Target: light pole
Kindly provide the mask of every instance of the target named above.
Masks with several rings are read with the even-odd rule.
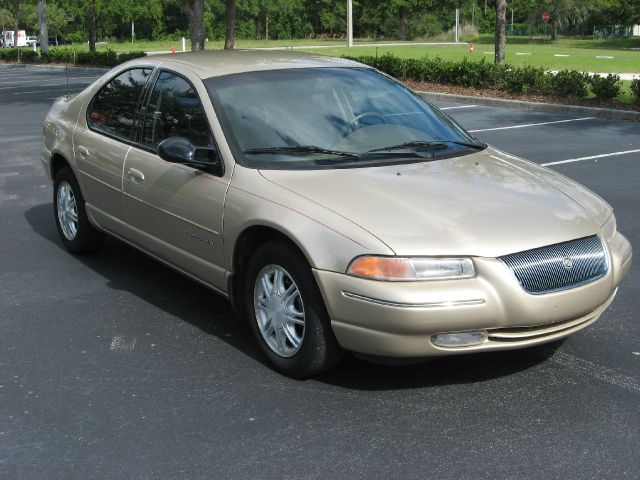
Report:
[[[353,15],[352,0],[347,0],[347,46],[352,48],[353,44]]]

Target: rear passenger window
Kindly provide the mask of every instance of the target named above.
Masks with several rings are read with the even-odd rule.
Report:
[[[142,91],[147,80],[153,69],[149,68],[135,68],[123,72],[104,86],[93,99],[87,121],[91,128],[126,139],[132,139],[134,121]]]
[[[186,138],[194,145],[200,147],[212,146],[213,142],[205,112],[197,94],[189,83],[178,75],[165,71],[160,74],[151,93],[143,124],[142,137],[142,143],[155,149],[159,143],[167,138],[176,136]]]

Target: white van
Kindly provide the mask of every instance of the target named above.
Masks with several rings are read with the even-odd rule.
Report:
[[[14,30],[9,30],[4,32],[2,36],[3,42],[3,46],[10,47],[14,47]],[[26,37],[26,32],[23,30],[18,31],[17,47],[23,47],[27,46]]]

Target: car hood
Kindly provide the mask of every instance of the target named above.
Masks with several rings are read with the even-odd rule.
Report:
[[[262,175],[271,182],[319,204],[365,229],[385,243],[398,255],[463,255],[493,257],[596,234],[610,211],[609,207],[598,197],[569,179],[548,170],[492,149],[460,157],[419,163],[377,167],[319,170],[261,170]]]

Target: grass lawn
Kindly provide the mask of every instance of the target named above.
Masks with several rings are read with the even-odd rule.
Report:
[[[545,42],[541,39],[522,37],[509,37],[507,41],[507,63],[515,65],[522,65],[526,64],[543,67],[550,70],[574,69],[579,71],[625,73],[640,73],[640,38],[621,40],[593,40],[561,39],[554,42]],[[237,39],[236,48],[253,48],[294,46],[305,51],[334,56],[348,55],[353,56],[382,54],[389,52],[401,57],[418,58],[428,55],[454,60],[466,57],[472,60],[487,59],[493,61],[493,45],[491,36],[481,36],[475,43],[475,54],[469,54],[469,45],[423,45],[415,46],[407,45],[384,47],[366,46],[348,49],[341,40],[318,40],[310,39],[259,41]],[[170,51],[173,46],[178,51],[182,49],[181,40],[156,42],[144,41],[113,43],[97,46],[100,50],[108,48],[118,51],[142,50],[147,51]],[[206,49],[222,49],[223,41],[211,41],[206,44]],[[324,48],[302,48],[307,46],[320,46]],[[186,48],[190,50],[190,43],[187,39]],[[74,48],[88,48],[85,44]],[[361,39],[359,43],[371,43]]]
[[[640,73],[640,38],[621,40],[591,40],[563,39],[552,42],[545,42],[541,39],[531,39],[527,37],[509,37],[507,43],[507,63],[515,65],[529,64],[552,70],[573,69],[580,71],[624,73]],[[237,40],[236,48],[252,48],[294,46],[299,48],[307,46],[322,46],[323,48],[302,48],[306,51],[335,56],[383,55],[386,51],[402,57],[417,58],[427,55],[453,60],[466,57],[473,60],[485,59],[493,61],[493,45],[491,36],[481,36],[475,43],[475,54],[469,54],[469,45],[432,45],[416,46],[406,45],[386,47],[355,47],[350,49],[344,46],[344,42],[339,40],[275,40],[271,41]],[[181,50],[181,41],[166,41],[160,42],[138,41],[136,42],[111,43],[97,48],[102,49],[110,48],[119,51],[141,50],[148,51],[169,51],[174,46],[177,52]],[[219,49],[223,47],[223,41],[211,41],[205,46],[209,49]],[[187,39],[187,51],[191,44]]]
[[[553,43],[543,43],[534,41],[526,43],[513,42],[507,39],[507,63],[514,65],[532,65],[551,70],[569,69],[592,72],[640,73],[640,50],[632,50],[628,47],[615,47],[610,44],[606,46],[598,46],[597,42],[585,40],[559,40]],[[485,58],[489,61],[493,61],[494,49],[493,44],[480,39],[475,45],[475,54],[470,54],[468,45],[401,46],[387,47],[326,48],[311,51],[328,55],[380,55],[389,52],[401,57],[418,58],[427,55],[431,57],[437,56],[450,60],[459,60],[465,57],[475,61]],[[640,48],[640,38],[635,44]]]

